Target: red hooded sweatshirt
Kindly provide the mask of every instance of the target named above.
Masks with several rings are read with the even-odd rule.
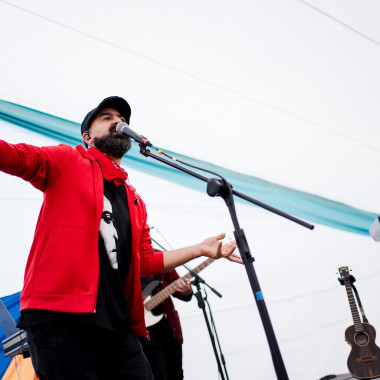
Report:
[[[44,197],[25,271],[24,285],[20,299],[21,303],[21,310],[33,308],[64,312],[93,313],[96,308],[99,272],[98,234],[103,206],[103,177],[100,166],[95,157],[80,146],[75,149],[67,145],[54,146],[41,148],[25,144],[12,145],[0,140],[0,170],[19,177],[29,182],[44,193]],[[131,329],[138,335],[145,336],[144,309],[141,290],[140,277],[164,271],[163,254],[152,249],[146,210],[144,203],[129,184],[125,183],[132,229],[131,262],[124,291],[128,308],[127,316]]]

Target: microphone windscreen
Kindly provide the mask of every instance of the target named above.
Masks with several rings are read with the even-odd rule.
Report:
[[[122,127],[129,127],[129,125],[125,122],[119,122],[116,127],[116,129],[117,133],[121,134],[123,133],[122,129],[124,128]]]

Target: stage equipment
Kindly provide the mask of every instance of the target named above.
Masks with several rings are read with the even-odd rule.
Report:
[[[140,147],[140,153],[146,157],[150,157],[201,180],[207,183],[207,192],[210,197],[219,196],[223,198],[229,211],[235,229],[234,233],[236,242],[245,266],[247,274],[258,309],[266,335],[271,353],[274,367],[278,379],[284,380],[288,380],[288,376],[286,370],[279,348],[260,286],[253,265],[254,259],[251,254],[244,231],[240,228],[236,212],[234,201],[234,195],[303,226],[312,230],[314,226],[246,195],[233,189],[232,185],[224,178],[218,174],[189,164],[170,156],[158,148],[152,145],[153,149],[157,150],[159,155],[163,155],[176,162],[169,161],[169,160],[152,153],[148,150],[146,145],[143,141],[139,143],[140,137],[137,141]],[[208,178],[186,168],[178,164],[184,165],[216,175],[218,178]]]
[[[208,331],[216,359],[221,380],[229,379],[225,359],[221,347],[217,332],[212,313],[210,304],[207,299],[207,294],[206,289],[203,289],[204,293],[203,297],[201,289],[201,284],[208,286],[220,299],[222,296],[220,293],[210,286],[194,271],[190,270],[191,274],[195,277],[191,282],[193,286],[195,286],[197,290],[194,294],[198,302],[198,307],[202,310]],[[207,303],[210,320],[210,322],[208,317],[205,305]]]
[[[143,136],[138,134],[129,127],[128,123],[124,122],[119,122],[116,127],[116,131],[118,134],[122,134],[127,136],[131,138],[137,142],[137,143],[142,144],[146,146],[152,146],[152,144]]]
[[[17,355],[21,354],[25,357],[30,357],[28,346],[26,332],[23,330],[17,328],[16,324],[3,302],[0,299],[0,327],[4,332],[7,338],[2,341],[4,352],[4,357],[6,358]]]
[[[327,375],[319,379],[320,380],[347,380],[354,379],[354,380],[357,378],[352,377],[352,375],[348,373],[347,374],[335,375]]]
[[[166,287],[157,293],[153,295],[154,290],[160,285],[160,281],[153,281],[143,289],[144,309],[146,326],[149,327],[159,322],[163,318],[164,314],[157,315],[152,313],[152,310],[156,308],[160,304],[176,292],[176,284],[182,280],[188,281],[194,276],[194,272],[196,274],[203,270],[215,260],[211,258],[208,258],[188,273],[178,279],[174,281]]]
[[[197,299],[199,308],[202,309],[217,363],[219,374],[222,380],[229,379],[224,356],[221,347],[213,317],[210,304],[207,299],[207,294],[205,288],[204,291],[205,295],[203,298],[201,291],[200,284],[206,286],[220,298],[223,297],[216,289],[212,287],[202,278],[197,274],[216,260],[208,258],[193,269],[189,269],[185,264],[183,265],[189,272],[180,278],[181,279],[189,280],[194,277],[191,285],[196,286],[197,290],[194,294]],[[162,316],[153,316],[150,311],[175,291],[169,288],[174,287],[175,281],[162,290],[150,298],[149,297],[154,288],[159,285],[159,281],[155,281],[148,285],[143,291],[145,318],[145,322],[148,327],[155,323],[158,323]],[[165,247],[157,242],[154,238],[150,239],[164,251],[166,251]],[[170,248],[173,249],[164,237],[154,226],[150,228],[157,230]],[[210,324],[205,306],[207,302],[211,323]],[[236,242],[230,242],[225,245],[227,246],[236,245]],[[149,303],[154,300],[154,305]]]

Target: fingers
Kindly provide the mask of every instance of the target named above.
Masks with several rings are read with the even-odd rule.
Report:
[[[222,233],[220,234],[216,236],[215,235],[216,240],[219,240],[217,241],[224,239],[226,235],[225,233]]]
[[[182,288],[187,289],[191,287],[191,284],[189,279],[186,280],[180,279],[180,283]]]
[[[226,246],[222,247],[224,248],[224,253],[222,250],[222,256],[227,257],[232,254],[235,250],[236,249],[236,245],[234,245],[232,246],[227,248]]]
[[[243,261],[239,255],[232,253],[235,251],[236,247],[236,245],[231,246],[228,250],[223,253],[222,252],[222,257],[226,258],[230,261],[238,263],[243,264]]]
[[[219,241],[217,246],[217,250],[216,251],[218,256],[221,255],[223,255],[223,246],[221,241]]]
[[[243,264],[243,260],[237,255],[236,254],[232,254],[226,258],[228,259],[228,260],[232,262],[237,262],[235,263]]]
[[[175,290],[181,292],[185,292],[191,289],[191,283],[189,279],[185,280],[181,279],[178,279],[175,284]]]
[[[230,242],[224,245],[222,243],[222,239],[224,239],[226,235],[224,232],[213,237],[203,240],[203,250],[202,255],[210,257],[216,259],[222,258],[226,258],[231,261],[239,263],[243,263],[240,257],[236,255],[231,256],[236,248],[236,242]]]

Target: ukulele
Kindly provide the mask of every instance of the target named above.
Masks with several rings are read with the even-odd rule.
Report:
[[[354,324],[354,325],[348,327],[345,332],[345,339],[351,346],[351,351],[347,361],[348,371],[355,377],[361,379],[372,379],[380,376],[380,349],[375,343],[376,332],[373,326],[368,323],[362,322],[358,312],[357,305],[353,294],[348,267],[342,267],[338,269],[345,286]]]
[[[159,322],[163,318],[164,314],[156,315],[152,313],[152,310],[173,294],[176,290],[176,285],[181,279],[186,281],[191,279],[194,275],[190,272],[173,282],[153,296],[151,295],[156,288],[160,285],[160,281],[157,280],[152,282],[144,288],[143,292],[144,306],[144,314],[146,326],[149,327]],[[197,274],[204,269],[213,262],[216,260],[212,258],[208,258],[192,270]],[[226,247],[231,247],[237,244],[233,241],[224,245]]]

